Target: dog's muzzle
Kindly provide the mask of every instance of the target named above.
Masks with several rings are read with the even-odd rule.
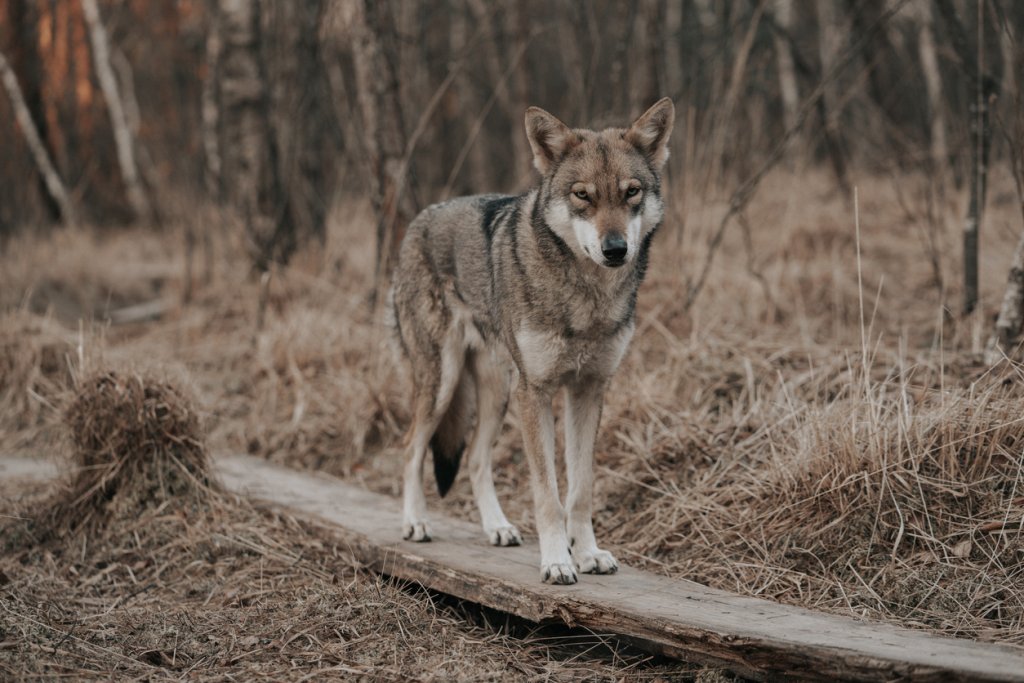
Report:
[[[602,254],[605,261],[605,265],[612,267],[617,267],[622,266],[625,262],[628,250],[627,242],[625,238],[621,233],[615,232],[610,232],[602,238],[601,246]]]

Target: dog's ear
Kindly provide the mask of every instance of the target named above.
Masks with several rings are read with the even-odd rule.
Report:
[[[633,145],[643,154],[647,157],[656,170],[660,170],[669,156],[668,143],[673,127],[675,114],[674,105],[670,98],[666,97],[658,101],[636,120],[625,134],[624,138]]]
[[[525,116],[525,125],[527,134],[533,154],[535,167],[542,175],[546,175],[573,147],[580,143],[578,136],[569,128],[554,116],[539,107],[528,107]]]

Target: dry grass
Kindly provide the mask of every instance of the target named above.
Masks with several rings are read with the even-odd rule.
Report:
[[[269,680],[573,680],[618,681],[624,676],[641,680],[667,679],[693,671],[677,665],[656,664],[635,655],[616,656],[591,637],[581,643],[549,642],[541,634],[513,637],[491,628],[466,623],[461,614],[425,593],[364,574],[328,530],[309,527],[285,515],[253,509],[247,502],[227,497],[190,510],[159,507],[113,518],[101,532],[77,537],[76,542],[23,543],[5,535],[0,558],[0,678],[11,680],[70,678],[77,680]],[[24,487],[0,487],[0,514],[26,515],[46,493],[26,494]]]
[[[1022,464],[1021,366],[1013,359],[989,369],[978,360],[1001,294],[1011,250],[1021,227],[1011,194],[995,171],[987,227],[982,240],[982,308],[972,318],[958,318],[958,204],[939,204],[923,179],[909,177],[860,180],[862,270],[858,275],[853,213],[815,173],[771,176],[748,211],[749,237],[738,224],[726,237],[703,294],[691,311],[682,309],[685,288],[701,262],[723,203],[709,200],[673,208],[641,297],[637,336],[610,393],[598,446],[597,532],[625,562],[734,591],[968,637],[1024,644],[1024,564]],[[397,493],[401,435],[407,423],[408,385],[367,303],[371,285],[371,222],[362,207],[349,207],[334,220],[327,247],[272,275],[262,330],[257,328],[258,287],[237,262],[218,260],[215,280],[187,307],[172,307],[160,322],[84,331],[85,348],[111,365],[147,357],[187,369],[210,429],[210,451],[244,450],[296,466],[326,470],[385,493]],[[496,449],[496,484],[511,518],[530,530],[532,511],[514,410]],[[49,246],[23,242],[8,255],[23,265],[0,276],[0,291],[26,292],[38,281],[62,278],[45,257]],[[111,257],[99,242],[84,240],[69,276],[108,269]],[[430,502],[434,510],[475,519],[468,482],[461,478],[447,500]],[[31,451],[34,441],[7,433],[3,441]],[[109,286],[137,293],[141,284],[117,278]],[[181,285],[169,275],[162,292],[173,297]],[[164,241],[167,259],[180,259],[176,243]],[[44,422],[60,413],[39,408]]]
[[[198,416],[181,389],[166,380],[104,371],[81,380],[64,416],[72,445],[73,473],[67,484],[33,489],[12,481],[1,487],[0,517],[5,518],[0,553],[0,677],[11,680],[38,677],[168,680],[189,676],[270,680],[349,679],[354,676],[383,680],[579,680],[619,680],[624,675],[645,679],[681,674],[691,678],[700,669],[653,663],[649,657],[621,653],[594,637],[547,642],[542,632],[514,638],[495,629],[467,625],[459,609],[435,604],[431,595],[360,573],[358,564],[327,529],[312,528],[285,515],[256,510],[248,502],[220,493],[210,477]]]

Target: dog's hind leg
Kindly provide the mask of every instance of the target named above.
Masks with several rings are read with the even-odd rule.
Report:
[[[609,574],[618,571],[618,563],[611,553],[600,549],[596,542],[592,521],[593,493],[593,451],[602,408],[604,388],[604,380],[591,379],[569,384],[566,389],[565,420],[565,454],[568,487],[566,504],[568,521],[567,527],[572,556],[579,571],[583,573]]]
[[[522,541],[520,533],[506,518],[498,500],[494,487],[491,456],[493,446],[502,424],[509,396],[510,367],[489,351],[481,350],[473,353],[468,363],[475,380],[477,396],[477,425],[468,449],[470,474],[473,490],[484,531],[491,544],[499,546],[521,545]]]
[[[465,349],[460,335],[452,335],[440,351],[440,362],[433,364],[420,376],[415,378],[414,421],[411,431],[409,449],[403,475],[403,539],[421,542],[430,540],[429,527],[426,520],[426,503],[423,487],[423,466],[430,443],[449,407],[463,371],[465,359]]]

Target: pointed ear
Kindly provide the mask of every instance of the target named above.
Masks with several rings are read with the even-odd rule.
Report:
[[[669,156],[668,143],[673,127],[675,114],[674,105],[671,99],[664,97],[652,106],[640,117],[636,120],[625,134],[624,138],[633,145],[643,154],[647,157],[656,170],[660,170]]]
[[[534,158],[534,165],[541,174],[545,175],[574,147],[581,142],[574,132],[563,123],[551,114],[537,107],[528,107],[525,116],[525,127]]]

